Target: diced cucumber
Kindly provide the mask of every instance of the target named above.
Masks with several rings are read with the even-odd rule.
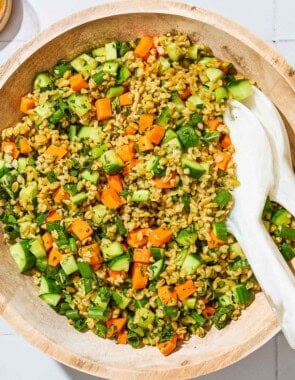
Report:
[[[225,222],[216,222],[214,223],[213,224],[213,231],[215,235],[218,239],[225,240],[227,239],[227,228]]]
[[[17,169],[20,174],[25,174],[26,172],[26,168],[28,164],[28,158],[26,157],[19,157],[18,160],[18,169]],[[0,170],[1,172],[1,167]]]
[[[160,178],[164,176],[166,171],[164,167],[163,169],[160,165],[160,158],[158,157],[152,157],[146,164],[146,170],[153,173],[156,177]]]
[[[114,87],[110,87],[107,92],[106,95],[107,98],[111,98],[116,97],[122,95],[124,91],[124,87],[122,86],[116,86]]]
[[[104,218],[107,214],[108,210],[107,209],[103,204],[96,204],[92,209],[92,220],[95,225],[99,225],[103,223]]]
[[[231,264],[230,268],[233,270],[246,268],[250,268],[250,266],[248,260],[244,258],[240,259],[236,261],[232,264]]]
[[[150,196],[150,192],[149,190],[141,189],[139,190],[135,190],[132,195],[132,198],[131,198],[133,202],[145,202],[149,200]]]
[[[130,79],[131,73],[127,67],[125,66],[124,66],[120,68],[117,80],[118,85],[119,84],[123,84],[129,77]]]
[[[22,188],[19,194],[19,199],[21,202],[28,203],[32,203],[34,198],[36,198],[36,197],[38,193],[38,187],[37,182],[33,181],[29,183],[24,187]]]
[[[197,44],[193,44],[189,47],[188,52],[188,57],[193,60],[198,60],[199,56],[198,52],[199,50],[199,45]]]
[[[219,304],[223,307],[225,307],[229,305],[232,305],[233,303],[232,297],[229,296],[224,294],[225,295],[220,296],[218,299]]]
[[[186,249],[182,249],[180,253],[177,254],[177,258],[176,263],[177,268],[180,269],[182,266],[185,259],[188,254],[188,250]]]
[[[182,301],[183,305],[187,307],[189,309],[195,309],[197,299],[195,298],[197,297],[192,297],[188,298]]]
[[[106,55],[106,48],[104,47],[98,47],[100,48],[96,48],[92,50],[92,56],[95,57],[105,57]]]
[[[173,152],[175,148],[176,149],[181,150],[182,148],[182,146],[178,138],[173,138],[173,139],[169,141],[165,144],[165,148],[166,148],[168,152]]]
[[[177,136],[181,143],[184,147],[185,148],[193,147],[198,145],[199,143],[199,139],[194,130],[190,125],[184,125],[177,130]]]
[[[130,303],[131,302],[131,298],[128,297],[123,294],[123,293],[119,291],[115,291],[112,293],[112,297],[116,305],[122,310],[126,309],[127,307]]]
[[[103,240],[100,247],[103,255],[104,260],[107,261],[119,256],[123,255],[124,251],[122,245],[118,242],[112,242],[107,240]]]
[[[163,258],[164,256],[164,250],[160,248],[155,247],[151,247],[151,253],[153,257],[155,260],[159,260]]]
[[[29,251],[28,246],[28,241],[21,241],[19,242],[14,244],[10,246],[10,253],[15,261],[17,266],[18,270],[22,273],[32,268],[35,264],[36,259],[34,255]]]
[[[161,56],[160,56],[158,60],[158,61],[160,65],[160,72],[162,73],[169,69],[171,67],[170,63],[168,59]]]
[[[49,293],[60,294],[60,288],[53,279],[45,277],[46,276],[41,276],[40,287],[40,293],[43,294]]]
[[[97,84],[101,84],[103,83],[105,79],[104,80],[105,73],[102,71],[100,71],[96,73],[92,76],[92,78],[95,82]]]
[[[48,264],[47,257],[42,257],[44,258],[36,259],[36,263],[35,264],[37,269],[39,269],[42,273],[45,272],[48,267]]]
[[[179,61],[183,56],[184,55],[181,49],[176,43],[173,42],[169,44],[165,47],[166,52],[171,60],[174,61]]]
[[[167,129],[161,143],[162,146],[166,144],[170,141],[175,138],[177,138],[177,136],[176,132],[175,132],[171,129]]]
[[[110,261],[108,262],[108,266],[111,270],[118,271],[122,271],[127,272],[129,271],[130,259],[128,254],[123,254],[123,255],[115,257]]]
[[[124,167],[124,163],[114,150],[109,150],[102,154],[100,158],[104,171],[108,174],[116,174],[120,172],[123,168]]]
[[[107,61],[109,62],[105,62],[105,64],[103,66],[103,72],[108,74],[112,76],[116,76],[119,67],[119,63],[115,61]]]
[[[117,51],[116,42],[105,43],[105,52],[106,60],[112,60],[117,59]]]
[[[87,79],[90,75],[92,71],[93,70],[97,67],[98,63],[96,60],[87,54],[84,53],[73,59],[70,63],[75,70],[80,73]]]
[[[236,242],[230,245],[230,258],[233,259],[238,258],[236,257],[244,258],[245,256],[245,255],[242,248],[238,242]]]
[[[195,108],[202,108],[203,106],[203,100],[197,95],[194,95],[190,96],[187,100],[187,102],[191,103]]]
[[[176,240],[179,245],[184,246],[189,246],[195,243],[197,239],[198,234],[194,231],[192,232],[187,229],[183,229],[179,231],[176,237]]]
[[[159,277],[159,276],[163,270],[164,264],[164,259],[161,259],[152,264],[150,266],[149,264],[148,270],[151,277],[151,279],[155,279]]]
[[[215,82],[223,78],[224,77],[224,73],[221,69],[211,67],[206,69],[206,74],[210,81],[211,82]]]
[[[34,80],[33,85],[33,89],[36,90],[45,91],[51,89],[53,85],[53,81],[48,72],[44,72],[37,74],[37,75]]]
[[[286,261],[288,261],[292,260],[295,256],[295,251],[290,244],[284,243],[283,243],[281,247],[281,252]]]
[[[106,153],[107,149],[108,149],[106,144],[102,144],[99,146],[93,147],[91,151],[91,154],[93,158],[100,158],[105,151]]]
[[[222,190],[219,191],[213,200],[217,205],[218,203],[219,208],[222,209],[227,205],[230,200],[231,202],[232,196],[232,194],[227,190],[222,189]]]
[[[175,105],[175,109],[180,112],[185,108],[185,105],[181,98],[180,98],[178,93],[177,91],[173,91],[171,95],[171,100]]]
[[[76,138],[77,132],[77,126],[75,125],[70,125],[69,128],[69,140],[72,141]]]
[[[81,173],[81,177],[86,180],[94,184],[97,184],[99,179],[99,172],[97,171],[93,171],[85,170]]]
[[[100,320],[101,321],[105,321],[109,318],[109,314],[108,310],[104,309],[99,306],[91,306],[88,310],[88,317],[94,319]]]
[[[52,105],[48,104],[49,103],[44,103],[34,108],[34,112],[40,117],[41,121],[41,122],[45,119],[49,118],[53,113],[54,111]]]
[[[80,139],[89,139],[96,143],[100,143],[102,139],[101,130],[99,127],[91,126],[83,126],[79,131],[78,135],[76,136]]]
[[[163,108],[158,118],[157,119],[156,124],[157,124],[164,127],[167,125],[170,119],[170,111],[168,107],[164,107],[166,108]]]
[[[216,143],[219,140],[220,136],[220,132],[216,131],[205,130],[203,135],[202,137],[202,141],[206,144]]]
[[[211,62],[212,61],[212,57],[202,57],[199,61],[199,63],[206,65],[207,64]]]
[[[47,257],[46,256],[46,251],[44,247],[43,241],[40,235],[34,239],[30,241],[29,248],[32,254],[37,258]]]
[[[75,113],[80,117],[84,116],[91,108],[91,105],[89,97],[87,95],[75,93],[70,96],[67,100],[70,110]]]
[[[136,309],[134,317],[134,322],[140,327],[144,329],[148,329],[150,325],[153,325],[155,318],[155,314],[150,310],[146,308],[139,308],[137,309]]]
[[[228,84],[227,88],[232,97],[237,100],[240,101],[244,100],[253,94],[253,89],[249,81],[250,80],[241,80]]]
[[[254,297],[252,293],[247,289],[245,284],[240,284],[231,288],[235,302],[239,304],[244,304],[249,302],[253,300]]]
[[[46,294],[41,294],[39,297],[50,306],[52,307],[56,307],[60,301],[62,296],[61,295],[61,294],[48,293]]]
[[[61,266],[64,271],[67,275],[69,275],[79,270],[75,259],[74,256],[70,255],[62,255],[62,257],[60,263]]]
[[[187,154],[183,154],[181,158],[181,162],[182,168],[187,169],[189,169],[189,175],[194,178],[197,179],[198,179],[204,174],[209,172],[209,164],[205,163],[199,163],[190,158]]]
[[[287,225],[290,223],[291,219],[291,215],[284,209],[278,209],[274,214],[271,219],[271,222],[279,226],[283,225]]]
[[[295,229],[287,227],[283,225],[281,226],[279,226],[277,233],[278,236],[284,238],[288,240],[295,240]]]
[[[214,93],[215,95],[215,99],[217,103],[221,103],[222,100],[227,98],[228,97],[228,93],[225,87],[217,87],[219,88],[215,89]]]
[[[89,263],[88,262],[78,261],[77,264],[78,269],[81,275],[84,279],[91,279],[93,275],[93,271]]]
[[[185,258],[181,268],[180,275],[183,277],[187,275],[191,275],[195,273],[196,269],[201,265],[201,261],[199,257],[195,255],[191,254],[190,254],[185,257]]]
[[[70,199],[72,203],[77,205],[83,203],[88,197],[88,196],[85,192],[81,192],[81,193],[76,194],[70,197]]]

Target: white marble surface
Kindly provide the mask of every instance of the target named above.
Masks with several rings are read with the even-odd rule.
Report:
[[[249,0],[245,1],[233,0],[187,0],[187,2],[213,10],[245,26],[271,44],[295,67],[295,0]],[[0,318],[0,380],[90,380],[94,378],[64,366],[51,359],[30,345],[15,333],[4,321]],[[41,30],[57,20],[74,12],[107,1],[95,0],[14,0],[14,8],[12,18],[6,30],[0,33],[0,64],[21,45]],[[203,380],[295,380],[295,352],[289,348],[283,336],[279,334],[262,348],[241,361],[221,371],[199,378]]]

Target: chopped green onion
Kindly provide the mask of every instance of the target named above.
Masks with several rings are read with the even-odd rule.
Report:
[[[228,203],[232,198],[232,194],[227,190],[222,189],[222,190],[219,191],[213,200],[213,202],[217,203],[220,209],[223,209]]]
[[[222,240],[226,240],[227,238],[227,228],[225,222],[216,222],[214,223],[213,224],[213,231],[217,238]]]
[[[290,228],[285,226],[280,226],[280,227],[278,231],[278,236],[284,238],[288,240],[295,240],[295,229]]]
[[[295,250],[291,247],[292,246],[286,243],[283,243],[281,247],[281,252],[286,261],[288,261],[292,260],[295,256]]]

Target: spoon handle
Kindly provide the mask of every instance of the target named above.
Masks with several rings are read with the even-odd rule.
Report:
[[[255,222],[251,223],[249,221],[238,226],[233,226],[234,230],[232,231],[243,248],[256,277],[266,296],[281,326],[283,332],[291,347],[295,350],[295,278],[281,254],[261,222]]]
[[[295,188],[295,177],[294,173],[289,165],[284,164],[280,174],[279,179],[275,188],[271,190],[270,198],[276,201],[280,204],[286,209],[295,217],[295,198],[294,194]]]

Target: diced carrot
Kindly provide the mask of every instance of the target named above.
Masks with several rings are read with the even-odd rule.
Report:
[[[34,99],[27,97],[22,97],[21,100],[20,107],[20,111],[23,113],[27,114],[29,110],[33,109],[35,107],[35,103]]]
[[[100,265],[102,262],[103,261],[101,256],[100,253],[99,247],[97,243],[94,243],[89,245],[81,247],[81,254],[87,258],[89,258],[89,261],[92,266]]]
[[[46,152],[42,153],[48,155],[53,156],[58,160],[62,159],[67,153],[67,150],[63,147],[61,146],[51,145],[44,151]]]
[[[138,228],[128,233],[127,240],[128,245],[134,248],[136,248],[144,246],[148,241],[148,237],[149,229],[145,228]]]
[[[133,254],[133,261],[136,262],[148,264],[150,263],[151,253],[150,249],[146,248],[135,248]]]
[[[232,145],[232,143],[229,135],[224,135],[224,136],[220,141],[220,146],[225,149]]]
[[[18,149],[17,148],[15,143],[11,141],[3,141],[1,147],[1,151],[6,153],[10,155],[14,158],[17,159],[20,153]]]
[[[113,189],[118,193],[120,193],[123,189],[123,182],[121,176],[118,174],[114,175],[108,175],[107,178],[109,187]]]
[[[59,264],[61,260],[62,254],[57,248],[52,248],[50,251],[48,259],[48,264],[51,266],[55,267]]]
[[[127,144],[121,146],[116,149],[116,152],[123,161],[126,162],[131,161],[135,156],[134,142],[129,142],[131,143]]]
[[[148,238],[149,244],[150,242],[152,246],[156,247],[160,247],[170,241],[173,235],[173,233],[170,229],[166,228],[159,227],[159,228],[150,231],[150,233]]]
[[[191,96],[191,92],[189,87],[187,86],[183,91],[179,93],[179,97],[183,100],[185,100],[189,97]]]
[[[216,130],[219,124],[219,123],[218,119],[214,118],[216,119],[211,119],[207,121],[207,125],[209,126],[211,130]]]
[[[123,174],[124,175],[129,174],[133,167],[135,167],[139,162],[139,160],[137,159],[132,159],[131,161],[127,163],[127,164],[124,168],[122,172]]]
[[[173,288],[167,285],[165,285],[158,288],[158,295],[160,299],[164,305],[175,306],[177,305],[178,301],[177,293],[176,292],[175,288]]]
[[[191,295],[196,292],[196,288],[193,281],[190,278],[188,281],[187,279],[184,283],[176,285],[175,288],[178,298],[182,301],[189,297]]]
[[[82,89],[86,89],[88,88],[88,84],[86,80],[84,80],[83,76],[80,74],[76,74],[76,75],[71,76],[69,80],[71,88],[74,91],[79,91]]]
[[[69,194],[68,192],[64,190],[60,187],[61,188],[57,189],[54,195],[54,201],[55,203],[59,203],[63,201],[64,200],[70,199],[69,198]]]
[[[147,265],[141,263],[137,263],[135,262],[132,267],[131,274],[131,276],[132,288],[136,290],[146,288],[149,279],[148,274]]]
[[[46,251],[48,251],[52,248],[53,244],[53,238],[50,232],[45,232],[42,236],[42,240]]]
[[[107,328],[108,326],[108,331],[107,336],[108,338],[113,337],[113,336],[118,334],[122,331],[126,324],[127,320],[126,318],[113,318],[106,321]]]
[[[93,231],[90,225],[85,221],[81,219],[76,219],[72,224],[70,228],[73,233],[78,237],[80,241],[82,241],[91,236],[92,236],[93,232]]]
[[[152,129],[146,132],[147,139],[152,143],[156,144],[158,145],[161,141],[163,138],[165,134],[165,128],[161,126],[157,125],[154,125]]]
[[[149,52],[153,46],[154,45],[153,38],[149,36],[143,36],[140,40],[134,51],[134,54],[139,57],[144,58]]]
[[[60,215],[57,211],[53,210],[51,211],[50,211],[45,220],[47,222],[61,221],[62,219]]]
[[[163,189],[169,189],[177,187],[178,181],[176,180],[177,174],[176,172],[172,172],[169,178],[168,179],[164,177],[162,178],[154,178],[154,184],[156,188]]]
[[[147,136],[140,136],[138,140],[138,148],[140,152],[144,152],[149,151],[154,149],[153,144],[148,140]]]
[[[175,335],[169,340],[164,342],[160,342],[156,345],[157,347],[164,356],[167,356],[172,353],[175,349],[177,345],[177,335]]]
[[[102,190],[101,197],[101,202],[108,208],[113,209],[117,209],[123,205],[123,202],[117,191],[110,187],[106,187]]]
[[[128,342],[128,335],[126,330],[124,331],[123,331],[119,333],[118,334],[117,339],[117,343],[120,344],[127,344]]]
[[[210,317],[211,317],[215,314],[216,310],[214,307],[210,306],[206,306],[201,313],[206,319],[210,319]]]
[[[154,115],[152,114],[143,114],[140,116],[139,123],[139,131],[141,132],[145,132],[148,128],[152,127],[154,119]]]
[[[210,234],[210,239],[208,241],[208,246],[210,249],[219,247],[222,244],[224,244],[224,241],[220,239],[217,238],[213,231],[210,231],[209,236]]]
[[[215,163],[216,167],[220,169],[221,170],[226,170],[227,167],[231,159],[231,155],[229,153],[220,151],[219,152],[215,154],[214,159],[215,159]]]
[[[119,276],[120,277],[124,279],[126,279],[128,276],[128,272],[122,271],[118,271],[112,270],[108,268],[107,269],[107,270],[109,277],[116,280]]]
[[[129,126],[127,126],[125,130],[124,136],[125,135],[135,135],[137,131],[133,127]]]
[[[21,137],[19,141],[19,145],[20,153],[23,154],[27,154],[31,152],[32,150],[31,146],[30,146],[29,142],[25,137]]]
[[[112,111],[111,102],[110,98],[101,98],[103,99],[98,99],[95,104],[96,108],[97,116],[97,120],[99,121],[107,119],[112,117]]]
[[[119,100],[120,106],[127,106],[132,105],[133,101],[133,94],[131,92],[127,92],[119,96]]]

